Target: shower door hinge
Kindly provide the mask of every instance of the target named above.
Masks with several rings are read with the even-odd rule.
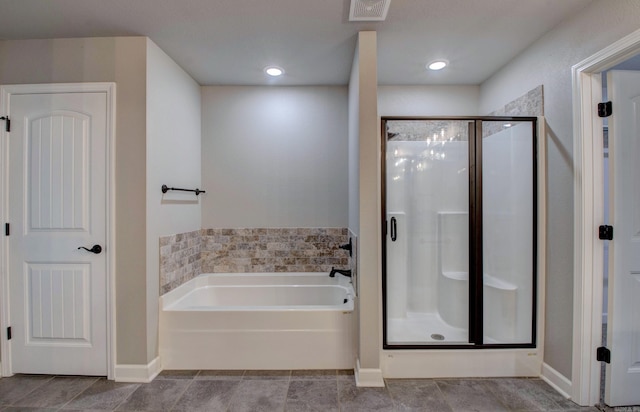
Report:
[[[599,227],[599,239],[604,240],[612,240],[613,238],[613,227],[611,226],[606,225],[602,225],[600,226]]]
[[[612,103],[613,102],[609,101],[607,102],[599,103],[597,107],[598,107],[598,116],[601,117],[609,117],[612,113]]]
[[[612,362],[611,361],[611,352],[608,348],[604,347],[598,347],[596,355],[597,361],[608,363]]]
[[[7,340],[11,340],[12,338],[12,329],[13,328],[9,327],[7,329]]]

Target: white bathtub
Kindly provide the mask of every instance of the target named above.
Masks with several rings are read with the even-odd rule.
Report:
[[[234,274],[203,274],[160,297],[160,311],[159,350],[163,369],[345,369],[354,367],[355,350],[353,321],[354,295],[350,279],[337,273],[334,279],[326,273],[260,273]]]

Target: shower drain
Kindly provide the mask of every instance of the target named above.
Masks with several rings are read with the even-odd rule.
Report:
[[[441,341],[445,339],[444,335],[440,334],[431,334],[431,338],[434,340]]]

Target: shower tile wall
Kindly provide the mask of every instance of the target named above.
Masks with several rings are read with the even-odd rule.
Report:
[[[348,242],[347,228],[247,228],[245,229],[203,229],[202,269],[204,273],[245,272],[329,272],[332,266],[339,268],[348,268],[348,253],[338,247]]]
[[[510,102],[504,106],[488,114],[490,116],[544,116],[543,99],[543,86],[539,85],[522,96]],[[498,122],[489,122],[482,125],[485,136],[489,136],[497,133],[503,130],[503,125]]]
[[[510,102],[504,106],[488,114],[488,116],[544,116],[544,103],[543,86],[539,85],[522,96]]]
[[[349,242],[349,235],[347,228],[243,228],[241,229],[207,229],[161,237],[160,242],[160,293],[164,294],[202,273],[308,272],[328,272],[333,267],[344,269],[349,268],[355,271],[355,254],[350,260],[348,252],[338,247]],[[356,249],[355,236],[351,235],[354,240],[354,249]]]
[[[160,248],[160,294],[163,294],[190,280],[201,273],[201,247],[202,243],[200,230],[189,232],[162,237],[159,238]]]

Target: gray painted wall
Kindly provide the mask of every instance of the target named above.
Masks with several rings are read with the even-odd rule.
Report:
[[[146,79],[146,37],[118,37],[110,38],[0,41],[0,84],[66,83],[71,82],[117,82],[116,105],[116,212],[116,263],[115,272],[116,280],[117,364],[145,364],[156,355],[147,353],[146,261],[143,257],[146,253],[146,213],[145,209],[146,167],[146,125],[145,121]]]
[[[469,116],[478,115],[478,108],[480,97],[480,87],[476,85],[447,85],[417,86],[393,86],[387,85],[378,87],[378,109],[380,116]]]
[[[146,109],[147,137],[146,158],[147,176],[146,180],[147,262],[146,290],[147,298],[147,346],[148,362],[158,354],[158,302],[160,293],[159,264],[159,237],[198,230],[201,228],[201,213],[200,202],[202,196],[196,197],[193,193],[171,192],[163,195],[160,188],[164,183],[171,187],[192,188],[202,188],[201,181],[200,153],[201,139],[201,99],[200,86],[179,66],[154,43],[147,38],[147,90]]]
[[[212,86],[202,88],[202,184],[208,194],[202,198],[202,224],[204,228],[342,227],[348,227],[348,92],[346,87],[309,86],[300,87]]]
[[[158,235],[179,233],[201,228],[199,204],[162,204],[158,182],[169,177],[180,180],[175,186],[187,181],[200,186],[200,87],[165,54],[144,36],[107,38],[0,41],[0,84],[62,83],[83,82],[116,82],[116,151],[115,155],[116,215],[116,310],[117,364],[145,365],[157,356],[158,278]]]
[[[488,113],[525,93],[540,84],[544,85],[544,110],[547,123],[548,193],[546,312],[545,349],[544,362],[571,380],[572,354],[574,226],[573,195],[575,180],[573,172],[572,86],[571,81],[571,67],[628,34],[640,28],[640,3],[636,0],[598,0],[589,5],[579,13],[546,34],[481,85],[480,113]]]

